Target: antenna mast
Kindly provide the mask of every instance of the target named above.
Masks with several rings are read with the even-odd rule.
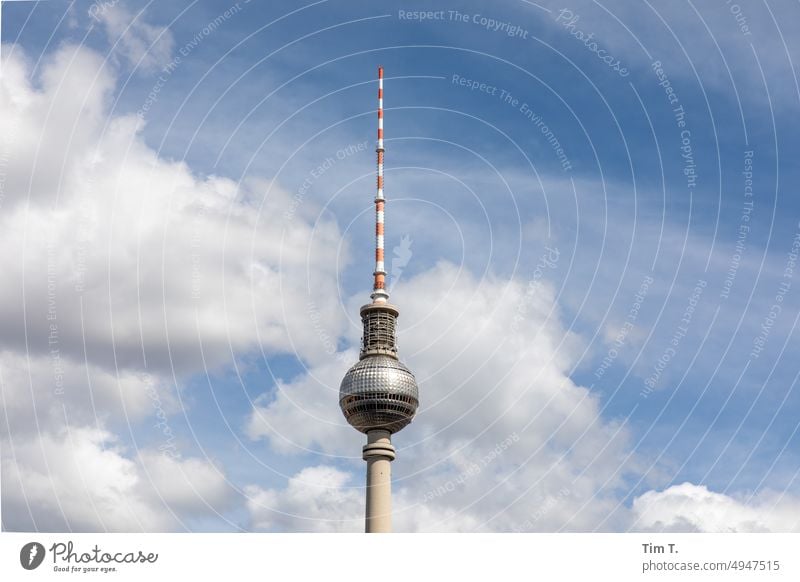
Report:
[[[373,303],[386,303],[389,296],[385,282],[386,276],[384,254],[384,222],[385,218],[384,177],[383,167],[384,157],[383,128],[383,66],[378,67],[378,107],[377,114],[378,118],[377,141],[376,153],[377,157],[377,188],[375,200],[376,222],[376,238],[375,261],[373,292],[371,296]]]

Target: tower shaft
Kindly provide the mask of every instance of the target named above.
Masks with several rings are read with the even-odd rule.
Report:
[[[395,450],[391,442],[391,434],[385,430],[372,430],[367,433],[368,444],[363,447],[363,458],[367,463],[365,533],[391,533],[391,463],[395,458]]]

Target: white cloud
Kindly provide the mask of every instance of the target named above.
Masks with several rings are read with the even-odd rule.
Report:
[[[364,486],[359,484],[364,476],[360,474],[356,475],[330,466],[321,465],[303,469],[288,479],[286,487],[282,489],[263,489],[253,485],[246,489],[252,529],[271,531],[354,532],[364,531]],[[467,532],[479,529],[480,524],[470,513],[460,513],[447,506],[438,507],[433,505],[418,508],[412,511],[394,509],[393,524],[395,531],[462,531]],[[408,505],[408,491],[400,490],[394,494],[394,505]]]
[[[68,426],[104,425],[109,422],[136,423],[162,409],[168,414],[177,410],[175,399],[158,377],[131,371],[111,372],[89,364],[79,364],[71,360],[45,356],[27,357],[6,351],[0,355],[0,387],[5,414],[0,419],[0,434],[9,434],[17,438],[35,434],[44,429],[60,430]]]
[[[431,270],[404,280],[392,294],[401,309],[399,345],[402,355],[420,382],[421,409],[413,424],[394,438],[399,457],[394,466],[396,481],[396,528],[403,531],[441,531],[586,529],[598,526],[615,506],[615,493],[634,464],[627,456],[627,430],[616,422],[602,419],[597,396],[570,381],[569,374],[581,347],[579,341],[561,327],[552,289],[545,283],[528,287],[527,283],[487,277],[481,280],[444,262]],[[280,452],[299,452],[304,448],[353,458],[354,467],[363,468],[358,453],[362,438],[339,417],[335,389],[346,367],[331,356],[330,363],[313,367],[307,375],[282,385],[273,400],[259,403],[249,422],[251,436],[265,438]],[[289,529],[303,524],[284,517],[280,524]],[[353,352],[338,355],[349,364],[356,359]],[[547,513],[539,510],[549,498]],[[621,517],[611,516],[609,528]]]
[[[229,499],[229,493],[223,477],[209,462],[193,459],[182,460],[165,457],[153,452],[143,452],[140,460],[127,458],[112,434],[100,429],[74,428],[54,434],[44,433],[37,438],[13,439],[5,443],[2,463],[3,485],[3,516],[5,528],[10,530],[65,531],[157,531],[181,528],[183,518],[215,513],[214,508],[225,508]]]
[[[89,14],[104,25],[109,43],[113,45],[112,53],[128,63],[133,68],[147,72],[159,69],[168,63],[171,58],[174,42],[173,34],[164,27],[152,25],[146,22],[142,13],[134,15],[122,5],[109,3],[101,9]]]
[[[181,515],[188,515],[194,517],[201,515],[216,515],[221,517],[220,512],[228,508],[232,501],[233,490],[219,467],[209,460],[194,458],[181,458],[168,454],[160,454],[154,451],[141,451],[137,458],[142,471],[149,482],[147,487],[152,486],[153,494],[171,510]]]
[[[360,439],[357,433],[350,429],[340,412],[338,402],[339,383],[347,370],[357,358],[357,352],[353,350],[331,357],[329,361],[315,366],[305,374],[290,382],[278,381],[274,394],[265,394],[255,400],[253,410],[244,429],[251,439],[267,438],[273,449],[282,453],[296,453],[311,450],[358,453]]]
[[[634,522],[632,528],[656,531],[742,532],[800,532],[800,500],[791,495],[774,492],[763,492],[747,501],[711,491],[705,486],[683,483],[661,491],[649,491],[635,499],[633,503]]]
[[[289,479],[286,488],[281,490],[270,489],[266,490],[253,486],[247,487],[248,505],[253,529],[278,531],[355,532],[363,529],[363,488],[350,485],[351,476],[347,473],[325,465],[305,468]]]
[[[218,369],[243,352],[297,354],[313,363],[322,352],[321,326],[337,336],[345,323],[336,303],[335,278],[337,251],[345,254],[335,222],[318,218],[318,209],[309,203],[299,204],[275,183],[252,178],[241,184],[218,176],[197,176],[182,162],[162,160],[141,138],[142,121],[133,116],[116,116],[109,108],[116,81],[113,69],[88,48],[65,45],[43,58],[35,77],[19,47],[2,53],[4,75],[0,84],[0,130],[8,163],[4,166],[0,245],[4,282],[0,289],[0,360],[3,406],[8,414],[1,424],[4,526],[11,529],[90,530],[153,530],[182,528],[186,519],[211,516],[231,499],[222,469],[206,459],[171,459],[151,452],[124,450],[113,430],[176,410],[175,386],[190,375]],[[122,44],[133,59],[138,44]]]
[[[147,368],[154,371],[201,372],[231,361],[234,354],[258,348],[299,355],[312,361],[324,346],[308,305],[313,302],[319,324],[336,336],[345,322],[336,303],[335,274],[340,238],[337,226],[329,219],[316,220],[318,210],[309,203],[298,204],[276,184],[252,179],[240,185],[223,177],[195,177],[184,163],[163,161],[140,139],[141,122],[134,117],[113,117],[106,107],[114,80],[95,53],[83,48],[63,47],[43,66],[41,91],[33,87],[17,51],[7,60],[0,103],[11,139],[4,214],[0,220],[0,255],[7,283],[0,292],[0,314],[7,323],[0,332],[0,346],[22,352],[47,353],[50,323],[56,323],[63,355],[109,367]],[[21,298],[27,308],[24,321]]]

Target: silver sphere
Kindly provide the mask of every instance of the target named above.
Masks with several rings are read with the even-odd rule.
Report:
[[[364,433],[376,429],[388,430],[391,434],[397,432],[410,423],[414,416],[418,406],[418,387],[414,376],[408,368],[393,357],[382,355],[372,355],[362,359],[350,368],[342,380],[340,388],[340,406],[346,419],[351,426]]]

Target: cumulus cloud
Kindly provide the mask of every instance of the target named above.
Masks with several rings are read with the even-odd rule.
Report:
[[[255,530],[272,531],[349,532],[363,531],[365,489],[363,485],[359,486],[362,475],[358,475],[329,466],[321,465],[303,469],[288,479],[286,488],[264,489],[253,485],[246,489],[251,528]],[[416,532],[421,531],[476,531],[480,524],[471,514],[460,514],[449,507],[425,506],[413,511],[397,511],[393,518],[396,531]],[[394,504],[407,505],[409,492],[404,490],[395,493]]]
[[[4,284],[0,289],[0,367],[5,418],[0,426],[2,442],[4,527],[12,529],[91,530],[154,530],[180,528],[186,518],[210,515],[231,496],[220,466],[203,459],[180,458],[126,449],[113,431],[176,410],[176,391],[192,374],[214,372],[245,352],[298,354],[313,363],[323,341],[310,319],[338,334],[344,323],[335,303],[335,256],[341,237],[332,220],[320,219],[312,203],[299,204],[275,182],[253,178],[239,183],[223,177],[196,175],[184,162],[163,160],[141,138],[142,119],[110,110],[116,83],[115,70],[90,48],[65,45],[43,58],[36,73],[19,48],[3,52],[3,76],[0,86],[1,130],[5,157],[0,228],[0,262],[4,269]],[[136,58],[137,43],[122,43],[130,58]],[[151,28],[132,28],[148,40]]]
[[[570,379],[584,348],[581,340],[564,329],[553,289],[545,279],[507,280],[490,276],[480,279],[446,262],[403,281],[392,294],[400,309],[400,353],[419,379],[422,403],[416,420],[393,439],[399,455],[394,464],[394,526],[397,531],[577,531],[638,529],[688,531],[791,531],[797,528],[800,507],[792,497],[763,493],[749,503],[690,484],[641,495],[630,508],[620,501],[630,484],[625,477],[641,475],[642,469],[623,421],[603,416],[598,396]],[[344,371],[356,358],[355,350],[334,353],[330,359],[257,401],[248,423],[250,437],[265,439],[276,452],[347,457],[347,476],[341,476],[341,494],[353,495],[353,486],[364,483],[363,463],[357,455],[364,438],[346,425],[337,407],[337,388]],[[313,524],[313,508],[300,506],[270,526],[290,531]],[[362,518],[363,493],[359,493],[361,501],[356,510],[345,504],[335,518],[343,523]],[[299,485],[270,490],[270,507],[279,507]],[[351,327],[347,338],[357,342],[359,330]],[[355,312],[361,298],[354,297],[348,308]]]
[[[252,528],[260,530],[277,531],[354,532],[363,530],[363,489],[351,485],[351,474],[328,466],[315,466],[305,468],[289,479],[285,489],[265,489],[255,486],[249,486],[246,490]]]
[[[692,484],[687,482],[661,491],[650,491],[636,498],[633,503],[634,522],[632,528],[655,531],[742,532],[800,532],[800,499],[784,493],[765,491],[746,501],[742,499],[711,491],[705,486]]]
[[[541,530],[610,527],[622,517],[611,516],[617,491],[636,463],[627,451],[628,432],[620,422],[601,418],[598,398],[568,377],[580,353],[581,343],[561,326],[553,291],[546,282],[477,278],[451,264],[443,263],[404,282],[392,294],[401,308],[400,353],[419,379],[422,404],[415,422],[394,438],[398,451],[395,509],[397,528],[410,531]],[[309,449],[326,454],[353,456],[359,449],[359,435],[346,426],[338,411],[336,388],[347,364],[355,361],[355,351],[332,356],[329,363],[312,368],[308,374],[282,385],[277,395],[256,405],[249,422],[251,436],[266,439],[279,452],[298,452]],[[310,512],[300,513],[299,520],[311,518]],[[360,458],[351,462],[360,469]]]
[[[137,423],[161,409],[166,413],[176,412],[177,404],[174,396],[159,377],[135,371],[121,371],[115,373],[90,364],[82,364],[69,359],[51,356],[26,356],[10,352],[0,353],[0,392],[6,414],[0,417],[0,434],[8,434],[17,439],[35,436],[42,430],[60,430],[68,426],[106,425],[121,422]]]
[[[194,175],[185,163],[163,161],[140,138],[141,121],[133,116],[113,116],[108,109],[108,94],[116,81],[96,54],[84,48],[64,47],[43,66],[41,91],[35,88],[17,51],[5,61],[1,102],[4,128],[13,138],[6,182],[0,257],[8,283],[1,292],[0,313],[7,324],[0,333],[0,346],[17,351],[47,353],[51,323],[57,325],[60,350],[67,356],[109,367],[131,367],[194,373],[226,363],[237,353],[257,348],[295,354],[311,360],[321,351],[322,340],[312,324],[309,303],[314,301],[319,324],[337,334],[344,323],[335,303],[335,255],[340,238],[337,225],[329,220],[318,220],[312,204],[299,205],[275,183],[253,179],[240,184],[226,178]]]
[[[182,519],[216,513],[228,505],[230,497],[224,477],[209,461],[171,458],[147,450],[130,458],[119,445],[114,435],[101,429],[80,427],[63,430],[53,434],[43,433],[38,438],[13,440],[4,444],[2,464],[3,478],[3,520],[6,529],[18,531],[151,531],[172,530],[184,527]]]
[[[350,350],[317,365],[301,376],[289,382],[278,381],[274,391],[263,394],[255,400],[253,409],[245,426],[245,432],[252,440],[267,439],[274,450],[281,453],[292,453],[319,450],[344,454],[359,450],[361,440],[356,432],[349,429],[339,410],[338,401],[339,382],[347,370],[358,357],[356,350]]]

